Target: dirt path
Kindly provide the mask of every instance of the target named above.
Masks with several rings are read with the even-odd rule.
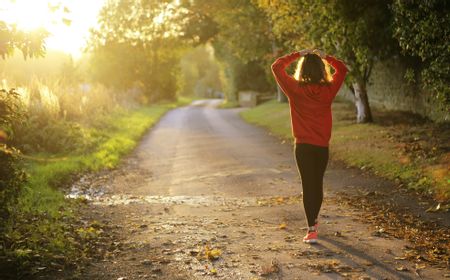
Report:
[[[171,111],[152,129],[132,155],[127,158],[119,169],[94,179],[84,179],[77,183],[80,187],[89,185],[87,192],[92,195],[88,213],[101,223],[108,224],[117,239],[111,243],[104,260],[95,260],[81,272],[80,278],[89,279],[443,279],[449,270],[427,267],[419,267],[403,258],[407,242],[387,237],[356,218],[355,208],[344,208],[335,193],[344,190],[355,191],[355,186],[376,183],[333,164],[329,166],[325,180],[326,196],[320,219],[320,245],[310,246],[302,243],[305,221],[301,199],[301,190],[290,144],[283,144],[263,130],[247,124],[240,119],[236,110],[220,110],[214,108],[218,101],[196,101],[193,105]]]

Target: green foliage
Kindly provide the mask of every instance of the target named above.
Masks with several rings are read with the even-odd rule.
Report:
[[[355,1],[342,0],[338,1],[316,1],[310,0],[288,1],[269,1],[259,0],[259,4],[269,14],[273,24],[273,32],[289,49],[320,48],[344,60],[350,67],[350,73],[353,79],[365,84],[369,78],[371,69],[375,60],[388,56],[395,51],[395,42],[392,38],[392,33],[390,28],[391,16],[389,9],[389,1],[367,1],[363,0]]]
[[[222,49],[218,43],[215,48],[217,55],[219,58],[221,70],[221,78],[224,90],[227,100],[232,101],[237,101],[238,92],[244,90],[252,90],[262,92],[266,92],[271,88],[266,76],[266,72],[259,62],[255,61],[244,63],[235,56],[229,53],[227,49]]]
[[[180,62],[180,75],[179,80],[180,84],[179,89],[181,95],[184,96],[211,97],[216,93],[222,91],[222,87],[220,79],[220,67],[214,56],[214,49],[209,45],[204,46],[199,46],[188,52],[183,56]]]
[[[178,71],[178,64],[183,48],[182,42],[176,39],[179,32],[174,20],[168,20],[177,15],[176,6],[168,1],[155,1],[122,0],[120,1],[110,1],[102,10],[99,17],[100,28],[92,31],[90,43],[92,73],[94,80],[120,90],[132,88],[138,88],[142,90],[150,101],[166,99],[175,100]]]
[[[23,118],[23,114],[20,105],[19,94],[13,89],[8,90],[0,89],[0,131],[5,134],[3,137],[7,138],[12,136],[13,132],[12,123],[19,121]]]
[[[250,1],[226,0],[215,1],[197,0],[195,1],[182,1],[182,5],[186,10],[187,24],[183,25],[184,38],[189,37],[195,43],[210,39],[214,48],[216,57],[220,61],[222,82],[227,99],[231,101],[236,100],[238,91],[245,90],[268,91],[271,87],[271,74],[267,66],[272,57],[272,42],[269,23],[262,10]]]
[[[29,115],[26,120],[22,124],[17,126],[15,130],[15,145],[25,152],[30,153],[44,152],[51,153],[63,153],[84,150],[89,146],[89,135],[78,123],[61,120],[50,119],[36,115]]]
[[[450,101],[450,49],[448,46],[448,26],[450,26],[450,4],[448,1],[432,0],[424,1],[414,0],[395,0],[391,6],[394,16],[394,36],[398,41],[402,50],[406,54],[421,58],[422,63],[421,80],[425,89],[431,90],[435,95],[437,100],[444,104],[444,108],[448,108]]]
[[[0,56],[4,59],[13,55],[16,49],[20,50],[25,58],[30,58],[43,56],[45,53],[45,47],[44,40],[49,34],[46,30],[42,29],[38,29],[30,32],[25,32],[17,29],[15,25],[8,24],[3,21],[0,21]]]
[[[5,22],[0,20],[0,56],[4,59],[13,55],[15,50],[17,49],[21,51],[24,58],[28,58],[44,56],[45,52],[45,46],[44,41],[49,34],[46,30],[42,29],[35,30],[30,32],[26,32],[17,29],[15,25],[8,24]]]
[[[18,94],[12,89],[8,91],[3,89],[0,92],[0,164],[1,162],[0,171],[0,234],[4,233],[4,226],[10,215],[12,206],[14,206],[20,193],[21,187],[24,182],[26,177],[19,164],[18,160],[18,156],[20,152],[16,149],[5,143],[9,142],[8,138],[14,135],[12,124],[13,121],[21,119],[22,115],[18,106]]]
[[[0,143],[0,160],[1,164],[0,171],[0,235],[3,235],[5,230],[5,226],[16,204],[22,188],[22,186],[26,180],[26,173],[22,169],[20,165],[18,156],[20,155],[19,151],[4,144]]]
[[[271,57],[272,51],[272,43],[270,30],[270,26],[264,12],[250,1],[228,0],[222,0],[220,1],[215,1],[216,8],[222,12],[214,14],[214,19],[219,27],[219,31],[213,39],[216,45],[220,44],[222,48],[227,50],[244,64],[252,62],[258,62],[265,65],[267,61],[267,56]]]

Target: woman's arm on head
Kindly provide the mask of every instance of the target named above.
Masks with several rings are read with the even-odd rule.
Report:
[[[348,69],[345,64],[341,61],[330,55],[325,55],[324,59],[334,68],[335,72],[333,75],[333,80],[331,85],[333,92],[337,93],[337,92],[340,88],[343,82],[348,71]]]
[[[295,87],[299,83],[295,79],[286,73],[286,68],[293,62],[297,59],[311,51],[307,49],[298,52],[294,52],[279,58],[271,65],[272,72],[278,84],[284,93],[289,97],[289,90]]]

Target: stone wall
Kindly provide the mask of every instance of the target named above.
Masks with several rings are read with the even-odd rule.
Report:
[[[408,84],[404,78],[406,67],[402,66],[399,62],[392,60],[390,61],[377,63],[373,68],[371,77],[369,82],[368,89],[369,102],[372,107],[393,110],[397,110],[413,112],[438,122],[450,121],[449,108],[443,108],[442,104],[436,104],[433,100],[431,94],[426,92],[418,84]],[[353,100],[353,96],[348,88],[343,87],[339,95],[348,99]]]

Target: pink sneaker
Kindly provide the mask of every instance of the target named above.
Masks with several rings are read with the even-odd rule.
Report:
[[[317,243],[318,239],[318,226],[317,222],[314,226],[309,228],[307,233],[303,240],[304,243],[313,244]]]

